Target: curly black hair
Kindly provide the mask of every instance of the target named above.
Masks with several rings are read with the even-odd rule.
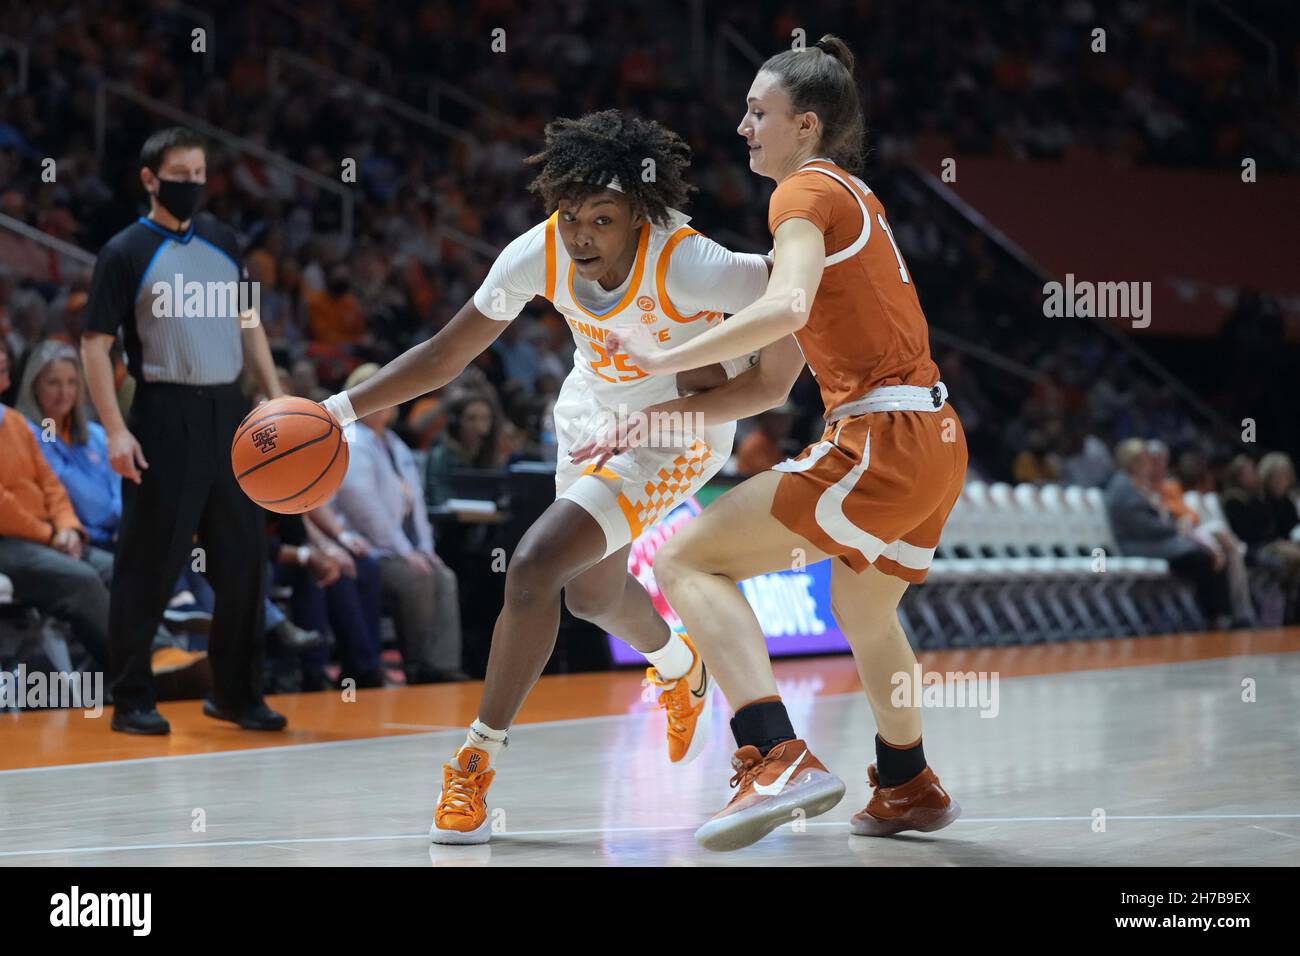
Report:
[[[545,149],[527,159],[525,163],[542,167],[528,189],[540,197],[549,212],[556,209],[563,198],[578,204],[602,189],[615,177],[635,213],[660,226],[668,221],[668,208],[682,209],[695,189],[683,177],[691,162],[691,149],[676,133],[658,123],[627,116],[616,108],[588,114],[578,119],[562,118],[549,122],[545,129]]]

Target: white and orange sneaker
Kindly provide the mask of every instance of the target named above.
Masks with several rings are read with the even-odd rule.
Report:
[[[739,849],[752,844],[799,814],[805,819],[827,812],[839,803],[846,791],[845,783],[826,769],[800,739],[777,744],[764,758],[755,746],[745,746],[735,752],[732,763],[735,774],[729,783],[738,790],[731,801],[696,832],[696,840],[705,850],[724,851]]]
[[[689,763],[699,754],[709,737],[712,721],[712,694],[715,684],[704,662],[686,635],[682,634],[682,639],[691,650],[694,659],[690,670],[681,678],[663,679],[654,666],[647,668],[647,681],[661,689],[658,699],[658,706],[665,711],[667,718],[667,735],[669,758],[672,763],[682,765]]]
[[[432,842],[442,844],[481,844],[489,841],[491,826],[485,799],[486,792],[495,775],[495,771],[489,768],[489,754],[480,749],[463,745],[450,763],[443,766],[443,784],[430,833]]]

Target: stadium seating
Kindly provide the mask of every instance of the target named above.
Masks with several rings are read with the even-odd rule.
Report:
[[[900,616],[914,644],[923,649],[1053,641],[1197,629],[1205,626],[1189,586],[1171,575],[1166,560],[1120,555],[1111,530],[1099,488],[1021,485],[972,481],[967,484],[946,525],[925,587],[909,590]]]

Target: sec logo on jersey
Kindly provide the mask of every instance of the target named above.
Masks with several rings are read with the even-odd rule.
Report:
[[[638,308],[644,312],[650,312],[655,310],[655,301],[651,296],[643,295],[638,298],[637,303]]]

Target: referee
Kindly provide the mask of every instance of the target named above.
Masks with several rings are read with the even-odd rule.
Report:
[[[89,391],[105,430],[112,467],[123,479],[123,510],[110,595],[109,632],[109,685],[114,699],[113,731],[167,735],[171,726],[157,711],[150,647],[183,566],[191,560],[206,573],[215,594],[209,653],[214,688],[203,713],[251,730],[281,730],[287,720],[267,707],[262,696],[263,636],[266,560],[264,513],[241,492],[233,476],[229,451],[237,426],[251,408],[238,383],[246,362],[268,396],[282,395],[263,328],[257,322],[241,323],[241,300],[226,293],[247,278],[232,230],[209,215],[197,216],[206,177],[204,140],[192,131],[178,126],[153,134],[142,147],[140,180],[149,197],[150,211],[106,242],[96,262],[80,347]],[[123,328],[128,368],[137,384],[128,426],[118,408],[109,349]],[[192,551],[196,532],[205,569]]]

